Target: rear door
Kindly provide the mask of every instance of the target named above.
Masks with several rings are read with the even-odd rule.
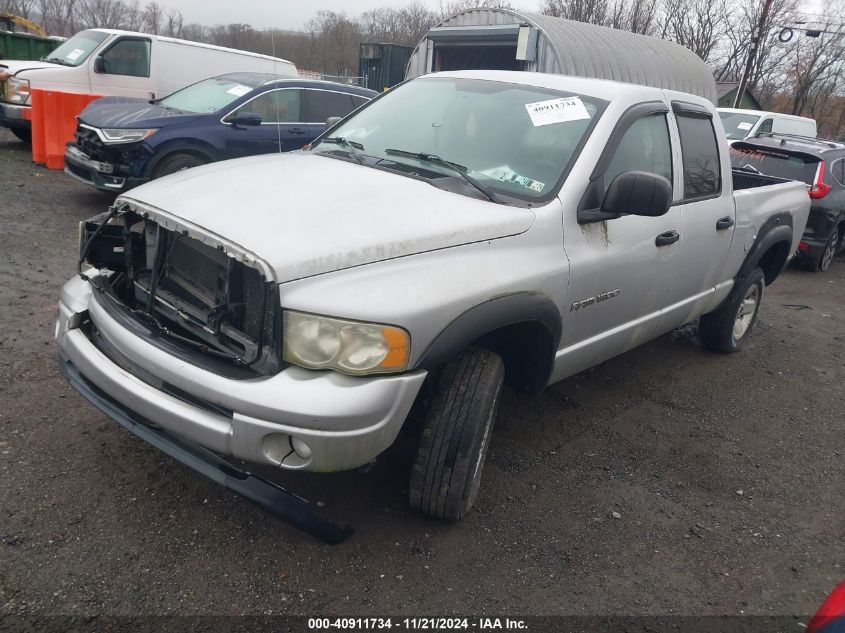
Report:
[[[223,119],[227,127],[227,153],[230,158],[295,150],[301,148],[306,142],[306,125],[303,121],[302,108],[302,90],[298,88],[282,88],[261,93],[240,106]],[[241,113],[254,113],[259,115],[263,121],[257,126],[243,126],[232,124],[231,120]]]
[[[736,217],[730,182],[724,182],[731,172],[726,155],[721,155],[724,142],[719,144],[711,110],[697,104],[673,101],[673,135],[681,152],[681,199],[676,202],[676,209],[680,213],[681,235],[677,268],[673,274],[666,303],[659,327],[660,331],[667,331],[688,321],[702,312],[709,302],[721,277],[734,233]]]

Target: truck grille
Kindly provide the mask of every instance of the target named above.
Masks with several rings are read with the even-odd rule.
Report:
[[[278,302],[275,285],[264,281],[259,271],[234,260],[223,252],[191,238],[168,231],[162,231],[166,236],[166,257],[156,289],[154,311],[157,318],[181,329],[188,335],[199,339],[210,348],[230,355],[237,364],[249,366],[259,361],[264,366],[276,365]],[[150,293],[152,270],[146,270],[135,276],[136,299],[146,305]]]

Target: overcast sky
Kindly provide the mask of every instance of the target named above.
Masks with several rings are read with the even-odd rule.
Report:
[[[158,0],[160,5],[180,10],[186,23],[193,22],[208,25],[223,24],[240,22],[249,24],[258,29],[274,27],[286,29],[298,29],[319,10],[344,11],[353,16],[371,9],[386,6],[400,7],[411,3],[398,0],[241,0],[222,2],[215,0]],[[516,5],[535,8],[540,4],[539,0],[523,0]],[[420,0],[426,5],[434,9],[440,8],[440,0]]]

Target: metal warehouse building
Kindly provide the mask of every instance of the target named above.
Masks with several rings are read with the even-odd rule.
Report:
[[[697,94],[716,103],[717,97],[715,82],[711,71],[699,57],[683,46],[661,39],[565,19],[504,9],[472,9],[451,17],[431,29],[414,50],[407,67],[406,78],[439,71],[477,69],[521,70],[600,78],[647,85]]]

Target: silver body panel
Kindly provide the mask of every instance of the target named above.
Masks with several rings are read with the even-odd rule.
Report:
[[[411,335],[410,367],[415,367],[442,331],[467,311],[503,296],[529,292],[549,298],[560,315],[563,330],[549,382],[554,382],[628,350],[716,308],[723,301],[764,223],[775,214],[790,214],[796,249],[811,206],[803,183],[786,183],[733,193],[727,144],[721,141],[722,191],[718,197],[687,204],[679,199],[662,218],[627,216],[601,223],[578,225],[576,210],[597,161],[622,113],[637,102],[682,99],[712,111],[718,139],[723,138],[720,120],[709,100],[692,95],[604,81],[545,75],[477,71],[460,75],[540,85],[601,97],[611,101],[556,198],[531,209],[504,206],[441,190],[419,181],[341,161],[304,154],[243,159],[190,170],[137,188],[121,199],[167,228],[182,230],[256,268],[279,284],[281,308],[400,326]],[[392,442],[427,374],[422,368],[394,376],[363,379],[290,367],[276,376],[245,381],[225,380],[170,356],[125,332],[93,303],[87,285],[74,278],[63,290],[58,333],[60,349],[83,368],[86,376],[125,405],[165,427],[219,451],[254,461],[268,461],[259,446],[268,429],[304,438],[320,447],[320,459],[298,467],[317,470],[346,468],[367,461]],[[76,330],[86,315],[136,363],[189,393],[236,411],[234,419],[210,419],[171,401],[103,358]],[[671,125],[676,193],[682,178],[676,128]],[[655,236],[668,230],[677,230],[682,238],[672,246],[656,247]],[[716,232],[715,221],[729,215],[736,223],[728,231]],[[586,301],[587,307],[575,310],[573,304]]]

